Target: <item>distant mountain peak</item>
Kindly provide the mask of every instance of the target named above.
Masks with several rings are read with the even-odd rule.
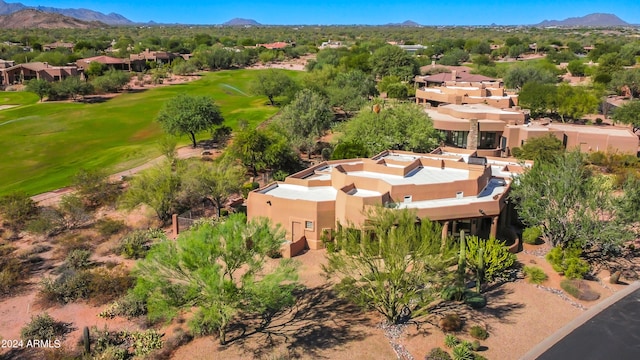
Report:
[[[561,26],[574,26],[597,27],[624,26],[629,26],[630,24],[624,21],[614,14],[604,13],[594,13],[579,17],[573,17],[562,20],[547,20],[535,25],[540,27]]]
[[[260,26],[261,24],[256,21],[252,19],[236,18],[234,18],[222,24],[222,25],[229,26]]]
[[[66,9],[42,6],[27,6],[21,3],[8,3],[2,0],[0,0],[0,15],[9,15],[22,10],[29,9],[33,9],[48,13],[54,13],[59,14],[80,20],[89,22],[96,21],[111,25],[123,25],[132,24],[133,22],[121,15],[114,13],[106,14],[92,10],[80,8],[76,9],[68,8]]]
[[[419,24],[414,21],[410,20],[407,20],[401,23],[391,23],[384,25],[387,26],[408,27],[419,27],[423,26]]]

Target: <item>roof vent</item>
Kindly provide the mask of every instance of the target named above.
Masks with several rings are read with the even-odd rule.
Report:
[[[465,196],[464,195],[463,191],[459,191],[457,192],[456,193],[456,199],[461,199]]]

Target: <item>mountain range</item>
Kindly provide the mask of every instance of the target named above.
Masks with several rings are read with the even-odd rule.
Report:
[[[25,9],[6,15],[0,15],[0,28],[11,29],[36,28],[44,29],[65,28],[84,29],[100,27],[104,27],[106,24],[96,21],[85,21],[57,13],[49,13],[33,9]]]
[[[562,20],[546,20],[534,26],[543,27],[548,27],[557,26],[561,27],[570,26],[597,27],[627,26],[631,25],[613,14],[601,13],[594,13],[581,17],[573,17]]]
[[[65,9],[59,8],[41,6],[33,7],[27,6],[21,3],[8,3],[2,0],[0,0],[0,15],[9,15],[20,11],[29,9],[38,10],[42,12],[59,14],[83,21],[90,22],[96,21],[110,25],[130,25],[134,23],[120,14],[114,13],[106,14],[88,9],[80,8],[69,8]]]

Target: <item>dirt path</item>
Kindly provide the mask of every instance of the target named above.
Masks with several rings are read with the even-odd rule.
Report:
[[[63,188],[39,194],[31,197],[39,206],[48,206],[56,204],[62,196],[73,192],[73,188],[69,187]],[[119,180],[124,176],[130,176],[162,162],[167,157],[163,156],[160,156],[132,169],[126,170],[110,175],[110,180],[115,181]],[[202,148],[193,148],[190,146],[186,146],[177,149],[177,158],[184,159],[198,156],[202,153]]]

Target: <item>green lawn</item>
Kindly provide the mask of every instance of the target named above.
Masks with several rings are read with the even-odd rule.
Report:
[[[72,176],[81,168],[90,169],[102,169],[112,173],[139,165],[160,154],[156,143],[162,132],[155,120],[158,112],[165,102],[180,92],[211,96],[220,107],[227,125],[235,130],[243,120],[254,126],[274,115],[279,109],[267,105],[267,98],[248,95],[249,85],[259,70],[231,70],[204,74],[202,79],[189,83],[151,89],[136,93],[126,93],[101,103],[37,103],[37,95],[21,92],[0,93],[0,105],[21,105],[13,108],[0,111],[0,143],[3,152],[0,156],[0,195],[19,190],[32,195],[68,185]],[[209,137],[208,133],[202,133],[201,138]],[[189,142],[184,136],[184,145]]]

